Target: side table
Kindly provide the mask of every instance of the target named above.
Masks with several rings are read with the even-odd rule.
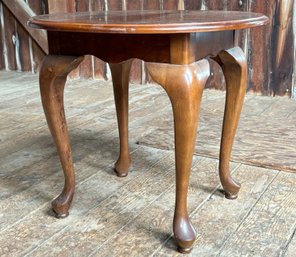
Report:
[[[264,25],[268,22],[268,18],[261,14],[245,12],[205,11],[111,11],[109,12],[93,12],[54,14],[37,16],[30,19],[29,23],[31,27],[48,30],[49,55],[45,57],[40,72],[40,88],[43,107],[50,130],[56,145],[65,176],[65,184],[61,194],[52,203],[53,210],[58,218],[66,217],[73,198],[75,184],[72,157],[64,111],[63,92],[66,79],[68,74],[81,63],[84,55],[93,55],[108,63],[111,69],[118,123],[120,142],[120,154],[115,166],[117,175],[123,177],[127,175],[131,161],[128,144],[128,91],[129,75],[132,59],[137,58],[143,60],[147,63],[147,69],[153,79],[165,89],[171,101],[174,116],[175,138],[176,186],[175,212],[173,224],[174,235],[179,252],[187,253],[191,250],[196,234],[188,215],[187,208],[187,196],[190,172],[195,142],[201,97],[206,82],[210,74],[210,67],[206,57],[210,57],[222,67],[225,76],[227,88],[225,109],[220,152],[219,173],[221,182],[225,191],[226,198],[232,199],[236,198],[241,185],[231,177],[229,170],[229,164],[231,152],[246,89],[247,63],[243,51],[235,45],[235,40],[238,30]]]

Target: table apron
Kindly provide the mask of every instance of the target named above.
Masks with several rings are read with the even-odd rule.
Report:
[[[108,63],[118,63],[133,58],[137,58],[149,62],[153,62],[177,64],[190,64],[208,56],[215,56],[222,50],[232,48],[234,45],[235,31],[230,30],[228,31],[189,33],[169,34],[115,34],[93,33],[72,32],[48,31],[49,54],[56,55],[69,55],[74,56],[93,55]]]

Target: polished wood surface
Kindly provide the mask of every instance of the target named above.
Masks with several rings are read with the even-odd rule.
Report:
[[[131,159],[129,151],[128,138],[128,113],[129,77],[132,61],[133,60],[129,60],[119,64],[109,64],[110,66],[112,76],[114,97],[116,108],[117,117],[119,134],[120,144],[120,152],[119,157],[114,167],[116,172],[119,177],[123,177],[127,176],[129,167],[131,163]]]
[[[190,65],[176,65],[158,64],[148,63],[147,68],[153,79],[165,89],[170,99],[172,106],[174,118],[175,142],[176,187],[176,199],[174,221],[173,227],[176,242],[180,252],[186,253],[191,251],[193,243],[196,237],[196,233],[192,225],[187,212],[187,194],[189,182],[189,178],[195,142],[201,98],[205,84],[210,74],[210,66],[206,59]]]
[[[221,182],[225,191],[226,198],[231,199],[236,199],[240,188],[240,183],[237,182],[231,177],[229,163],[230,163],[231,153],[235,135],[237,128],[246,90],[247,70],[247,61],[243,52],[239,47],[238,47],[221,52],[215,59],[220,64],[223,70],[226,82],[227,89],[226,90],[226,99],[222,133],[220,152],[219,173]]]
[[[68,74],[82,62],[83,57],[57,56],[50,55],[45,57],[40,72],[40,88],[42,103],[47,122],[58,151],[61,163],[63,168],[65,179],[64,187],[62,192],[52,203],[53,210],[58,218],[63,218],[68,216],[69,212],[68,212],[73,198],[75,187],[75,178],[72,157],[71,148],[69,142],[67,126],[64,109],[64,88]]]
[[[119,177],[127,176],[131,161],[128,143],[128,94],[129,74],[133,58],[139,58],[147,62],[147,69],[151,77],[166,90],[171,102],[174,116],[175,141],[176,179],[176,198],[173,228],[177,246],[180,252],[187,253],[191,251],[196,234],[188,215],[187,206],[187,196],[191,166],[193,156],[200,105],[203,89],[210,74],[209,62],[205,57],[210,56],[220,64],[223,70],[227,84],[227,93],[221,145],[220,163],[219,167],[220,179],[225,191],[226,198],[235,199],[241,185],[230,176],[229,161],[245,92],[247,63],[242,50],[235,46],[235,29],[248,28],[265,24],[268,19],[263,15],[259,14],[231,12],[157,11],[145,12],[115,12],[47,15],[33,18],[30,22],[31,26],[48,29],[50,55],[45,58],[40,75],[40,84],[42,101],[47,121],[59,153],[65,176],[65,183],[63,191],[57,199],[53,201],[53,209],[57,217],[63,217],[67,216],[74,192],[75,183],[72,160],[63,105],[63,91],[67,74],[79,65],[85,55],[94,55],[109,63],[112,76],[120,142],[120,153],[114,169]]]
[[[61,13],[38,16],[32,18],[29,22],[30,26],[41,29],[64,31],[88,32],[97,33],[121,33],[125,34],[176,33],[203,32],[242,29],[263,25],[268,22],[268,18],[261,14],[246,12],[216,11],[111,11],[109,12],[97,12],[67,13]]]

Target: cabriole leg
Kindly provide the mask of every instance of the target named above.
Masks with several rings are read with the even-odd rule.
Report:
[[[176,243],[180,252],[186,253],[191,251],[193,243],[196,237],[196,234],[188,215],[187,206],[187,197],[190,172],[195,143],[199,112],[201,99],[203,90],[210,73],[208,60],[202,60],[198,62],[190,65],[155,64],[151,63],[147,64],[148,70],[153,79],[165,89],[170,99],[173,109],[175,133],[175,151],[176,173],[176,197],[173,227]]]
[[[60,56],[56,56],[50,55],[45,57],[40,72],[40,89],[43,107],[47,122],[56,146],[59,155],[63,170],[65,179],[64,187],[62,192],[52,203],[53,210],[58,218],[62,218],[68,216],[69,212],[68,211],[70,207],[75,189],[75,176],[74,174],[71,150],[69,142],[67,127],[64,110],[64,103],[63,96],[64,88],[67,76],[70,72],[80,64],[84,57]]]
[[[109,64],[110,66],[112,77],[114,94],[116,109],[118,125],[120,145],[120,152],[119,157],[115,165],[115,170],[118,177],[123,177],[127,176],[129,167],[131,163],[131,159],[129,151],[128,138],[128,99],[129,81],[129,77],[132,60],[129,60],[124,62],[116,64]]]
[[[236,199],[240,188],[240,183],[236,181],[231,177],[229,164],[230,160],[233,143],[237,128],[242,107],[246,90],[247,68],[247,62],[244,53],[239,47],[235,47],[226,51],[222,51],[217,57],[213,58],[215,60],[219,63],[223,70],[226,82],[226,100],[222,134],[220,152],[219,174],[222,185],[225,191],[225,197],[229,199]]]

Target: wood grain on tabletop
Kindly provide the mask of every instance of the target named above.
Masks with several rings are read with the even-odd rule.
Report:
[[[261,14],[245,12],[195,11],[143,11],[139,13],[139,11],[111,11],[109,12],[92,12],[70,13],[58,13],[34,17],[29,20],[30,26],[37,28],[51,30],[83,32],[112,33],[126,33],[130,34],[155,33],[182,33],[199,32],[229,30],[242,29],[264,25],[268,22],[268,18]]]

